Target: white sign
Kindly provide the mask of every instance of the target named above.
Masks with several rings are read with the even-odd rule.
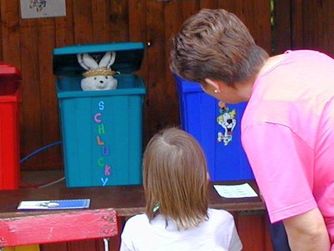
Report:
[[[37,18],[50,17],[65,16],[66,14],[66,7],[65,0],[20,0],[21,10],[21,17],[24,18]]]

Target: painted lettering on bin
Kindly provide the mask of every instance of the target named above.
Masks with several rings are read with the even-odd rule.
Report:
[[[108,163],[108,158],[107,158],[110,154],[107,137],[107,128],[104,122],[104,115],[105,105],[104,101],[99,101],[97,105],[97,110],[98,110],[93,116],[93,120],[96,126],[96,144],[101,150],[101,155],[97,157],[96,161],[96,165],[98,169],[99,173],[101,173],[100,181],[102,186],[106,186],[107,185],[112,171],[110,163]]]

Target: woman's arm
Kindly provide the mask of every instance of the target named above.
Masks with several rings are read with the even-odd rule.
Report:
[[[299,215],[283,220],[285,226],[288,237],[289,244],[292,251],[315,251],[313,250],[322,251],[330,251],[330,242],[328,233],[323,217],[318,208],[309,211],[303,214]]]

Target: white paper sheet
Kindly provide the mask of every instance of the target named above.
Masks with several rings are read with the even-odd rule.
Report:
[[[218,193],[221,197],[230,198],[238,198],[253,197],[257,197],[258,195],[248,183],[243,183],[245,184],[235,185],[214,185],[214,187]]]

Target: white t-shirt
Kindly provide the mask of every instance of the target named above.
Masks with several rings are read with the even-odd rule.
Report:
[[[168,224],[166,228],[166,218],[158,214],[150,223],[145,213],[131,217],[126,223],[122,235],[122,239],[120,251],[238,251],[242,250],[242,245],[236,230],[233,217],[231,214],[224,210],[209,209],[208,214],[209,218],[197,227],[190,229],[181,231],[177,230],[175,222],[172,220],[168,220]]]

